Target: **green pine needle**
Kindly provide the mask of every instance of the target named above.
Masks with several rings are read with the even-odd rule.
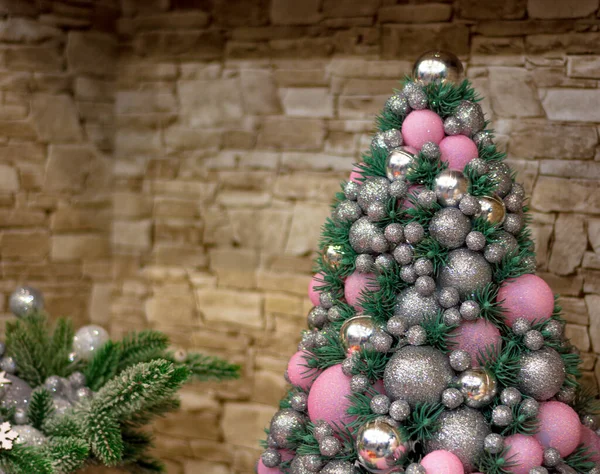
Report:
[[[352,372],[353,375],[363,374],[373,383],[376,381],[383,379],[383,377],[386,365],[389,359],[387,354],[367,349],[358,352],[358,353],[355,357]]]
[[[395,261],[391,266],[380,271],[376,278],[379,288],[374,291],[364,291],[360,297],[360,304],[363,309],[363,313],[372,317],[376,324],[384,325],[392,317],[396,303],[396,298],[398,293],[408,286],[407,283],[402,280],[400,275],[401,271],[400,267]]]
[[[595,467],[596,463],[591,460],[595,453],[586,446],[581,443],[572,454],[568,455],[563,462],[579,473],[589,472]]]
[[[581,415],[590,415],[595,416],[600,414],[600,399],[598,399],[598,390],[587,385],[580,385],[576,392],[576,395],[573,407],[575,411]]]
[[[344,293],[344,279],[349,275],[348,266],[343,264],[338,267],[327,265],[323,259],[322,255],[319,255],[316,260],[316,264],[315,273],[321,273],[323,276],[318,277],[318,286],[315,286],[315,289],[321,292],[330,292],[335,299],[338,299],[342,297]],[[354,266],[352,261],[351,269]]]
[[[350,405],[347,410],[347,414],[356,418],[346,425],[352,432],[354,432],[363,425],[382,416],[372,412],[370,406],[371,399],[378,393],[372,388],[368,388],[365,393],[354,393],[347,395]]]
[[[400,117],[388,110],[384,109],[376,118],[376,125],[379,131],[386,131],[392,129],[401,129],[404,117]]]
[[[535,257],[534,252],[530,249],[519,249],[519,250],[507,253],[499,263],[493,265],[493,275],[494,281],[500,283],[508,279],[513,279],[526,274],[532,273],[533,269],[527,263],[530,257]]]
[[[436,240],[431,237],[426,237],[414,246],[414,255],[416,259],[421,258],[426,258],[432,261],[435,275],[438,274],[442,267],[446,267],[449,253],[449,249],[443,246]]]
[[[441,205],[437,202],[428,207],[422,206],[418,201],[416,195],[413,193],[408,196],[408,199],[411,203],[413,207],[406,209],[403,225],[410,222],[416,222],[422,225],[427,231],[429,224],[435,213],[442,209]]]
[[[448,163],[438,160],[430,160],[426,158],[420,153],[416,156],[414,164],[410,168],[406,176],[407,181],[413,184],[426,186],[428,189],[432,189],[437,176],[448,167]]]
[[[55,472],[60,473],[68,473],[76,471],[83,467],[89,456],[89,445],[84,439],[73,437],[62,437],[60,438],[51,438],[49,443],[46,449],[52,462],[52,466]]]
[[[83,420],[83,427],[85,438],[89,441],[92,453],[97,458],[106,466],[113,467],[117,465],[122,458],[124,449],[123,441],[119,424],[113,415],[108,411],[97,410],[97,411],[87,413]]]
[[[177,366],[185,366],[189,371],[192,378],[202,381],[221,381],[238,379],[240,376],[241,366],[237,364],[233,364],[220,358],[196,353],[188,353],[186,360],[182,363],[176,362],[173,353],[169,352],[165,355],[165,359],[173,363]]]
[[[42,388],[38,388],[32,393],[27,414],[29,422],[33,427],[39,430],[42,430],[45,422],[54,412],[53,401],[51,393],[47,390]]]
[[[409,419],[405,421],[407,433],[410,439],[422,442],[431,438],[435,433],[439,427],[438,418],[444,412],[445,408],[442,404],[436,403],[418,403],[412,411]]]
[[[430,108],[444,119],[453,114],[455,110],[462,101],[467,101],[476,102],[480,100],[475,91],[472,87],[469,81],[465,79],[460,84],[456,85],[448,82],[444,83],[437,81],[427,84],[424,89],[427,96]]]
[[[121,347],[119,344],[109,340],[101,347],[98,350],[83,371],[87,381],[88,385],[93,391],[97,391],[116,375],[118,371],[119,363],[121,356]]]
[[[0,468],[11,474],[54,474],[55,472],[52,465],[52,461],[44,449],[37,447],[30,447],[18,444],[14,444],[12,450],[0,450]]]
[[[484,450],[480,458],[478,466],[480,472],[487,474],[511,474],[511,467],[516,465],[514,455],[508,458],[507,457],[508,448],[504,448],[502,452],[495,455]]]
[[[388,153],[387,150],[371,147],[370,150],[362,155],[362,161],[356,165],[360,171],[362,178],[358,178],[364,181],[364,180],[370,177],[386,177],[386,169]]]
[[[503,314],[502,301],[497,301],[497,298],[499,287],[493,283],[489,283],[483,287],[478,289],[466,299],[476,301],[480,308],[480,317],[492,323],[501,329],[503,333],[508,333],[508,329],[506,325],[504,316]]]
[[[506,154],[498,151],[495,144],[485,146],[481,143],[478,147],[478,156],[482,159],[487,162],[497,162],[502,161],[506,158]]]
[[[538,432],[539,426],[539,421],[535,416],[531,417],[523,413],[520,404],[512,406],[512,410],[513,418],[510,424],[503,429],[502,435],[509,436],[517,433],[531,436]]]
[[[443,311],[440,310],[435,314],[425,318],[421,326],[425,329],[427,336],[427,344],[440,350],[441,352],[446,353],[450,351],[451,349],[453,335],[452,331],[458,327],[458,325],[453,325],[449,326],[444,323],[443,315]]]
[[[386,203],[386,211],[384,217],[377,222],[376,221],[377,226],[383,229],[388,225],[394,223],[402,223],[405,217],[405,211],[402,207],[402,204],[400,200],[392,196]]]
[[[165,334],[152,330],[145,330],[138,332],[132,332],[126,335],[119,343],[120,349],[120,358],[118,368],[118,372],[136,364],[142,362],[148,362],[155,359],[164,358],[164,353],[169,345],[169,339]]]
[[[501,388],[506,387],[518,385],[518,375],[521,367],[520,363],[521,351],[518,343],[508,338],[499,354],[494,345],[487,346],[483,354],[478,355],[478,362],[494,373]]]
[[[493,195],[498,185],[498,183],[491,178],[488,174],[479,175],[470,164],[467,164],[463,171],[469,182],[468,193],[474,196],[488,196]]]
[[[476,231],[481,233],[485,236],[487,243],[492,243],[497,241],[500,230],[501,230],[499,226],[491,223],[485,219],[480,217],[477,217],[472,220],[472,226],[471,231]]]
[[[337,334],[326,331],[322,333],[327,340],[327,344],[323,346],[312,348],[310,351],[310,355],[306,357],[306,367],[312,369],[316,368],[323,370],[334,365],[342,363],[346,357],[346,352]]]

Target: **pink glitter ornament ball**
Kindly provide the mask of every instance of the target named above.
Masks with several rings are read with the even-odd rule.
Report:
[[[581,426],[581,436],[580,441],[584,446],[588,448],[591,455],[590,460],[591,461],[596,463],[600,461],[600,437],[591,429],[586,426]]]
[[[528,474],[530,470],[534,467],[542,465],[543,459],[543,448],[535,438],[521,434],[515,434],[505,439],[505,445],[508,449],[506,454],[505,459],[511,459],[511,462],[514,462],[514,466],[508,467],[507,470],[514,474]]]
[[[349,181],[351,181],[360,184],[363,182],[361,180],[363,176],[362,174],[362,170],[358,167],[360,166],[355,165],[353,168],[349,177]],[[363,165],[365,163],[359,163],[359,165]]]
[[[477,319],[472,321],[462,321],[457,329],[452,331],[451,348],[454,350],[460,349],[465,350],[471,355],[471,363],[473,367],[479,367],[478,356],[485,356],[486,352],[486,348],[493,346],[498,353],[502,346],[502,340],[499,329],[492,323],[484,319]]]
[[[402,133],[404,144],[420,150],[424,143],[431,142],[439,144],[444,137],[444,131],[442,119],[434,112],[430,110],[425,109],[423,110],[416,110],[409,113],[402,124]]]
[[[582,425],[576,412],[568,405],[564,403],[556,401],[548,401],[540,404],[538,415],[539,425],[539,431],[534,436],[544,448],[551,447],[556,448],[560,453],[561,457],[566,457],[574,451],[580,442]]]
[[[450,169],[462,171],[467,163],[478,156],[478,149],[475,143],[469,138],[463,135],[457,135],[444,138],[439,144],[442,161],[448,162]]]
[[[264,465],[262,459],[259,459],[257,467],[257,474],[284,474],[278,467],[273,468],[269,468]],[[281,457],[282,461],[288,461],[294,458],[294,452],[287,450],[279,450]]]
[[[348,276],[345,282],[344,292],[346,301],[357,310],[361,309],[359,302],[362,291],[376,291],[379,287],[375,279],[375,275],[371,273],[361,273],[356,271],[349,276]]]
[[[429,453],[421,460],[421,464],[425,469],[427,474],[464,474],[464,466],[456,455],[446,450],[437,450]]]
[[[551,317],[554,309],[554,296],[551,289],[544,280],[535,275],[530,274],[526,274],[519,277],[503,282],[498,292],[497,301],[501,301],[507,325],[511,327],[516,319],[520,318],[524,318],[531,322],[537,322],[545,320]]]
[[[297,351],[289,360],[287,371],[289,380],[292,385],[299,387],[306,391],[308,391],[317,377],[322,371],[315,368],[308,368],[307,365],[306,358],[311,355],[305,351]]]
[[[308,289],[308,295],[311,302],[314,306],[319,306],[320,302],[320,291],[316,290],[315,287],[323,286],[323,281],[324,273],[320,272],[315,274],[309,284]]]

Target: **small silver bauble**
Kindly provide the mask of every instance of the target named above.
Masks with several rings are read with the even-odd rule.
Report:
[[[468,249],[474,251],[480,251],[484,249],[487,241],[483,233],[476,231],[472,231],[466,236],[465,241]]]
[[[351,318],[345,321],[340,330],[340,341],[348,353],[353,353],[362,349],[371,347],[370,340],[371,337],[375,332],[377,328],[374,322],[370,316],[360,315]]]
[[[273,438],[279,448],[284,449],[292,447],[289,438],[291,434],[304,426],[306,422],[306,418],[301,414],[292,409],[281,409],[273,417],[271,421],[269,433]]]
[[[424,229],[422,225],[416,222],[410,222],[405,225],[404,230],[404,234],[406,241],[410,244],[415,244],[419,242],[423,239],[425,233]]]
[[[412,246],[408,244],[399,244],[394,250],[392,254],[395,260],[401,265],[407,265],[413,262],[414,256],[414,251]]]
[[[424,85],[434,82],[447,83],[452,83],[457,84],[462,81],[463,71],[463,67],[461,61],[452,53],[444,51],[430,51],[420,56],[415,63],[413,67],[413,76],[415,80]]]
[[[465,400],[464,403],[468,406],[474,408],[479,408],[492,402],[497,393],[497,381],[495,375],[490,371],[484,368],[479,367],[467,370],[461,373],[458,379],[460,390]]]
[[[462,318],[458,309],[456,308],[449,308],[444,311],[443,318],[444,324],[447,326],[458,326],[461,322]]]
[[[523,216],[521,214],[513,213],[508,213],[505,218],[503,225],[504,230],[511,234],[516,235],[520,232],[524,224]]]
[[[409,344],[415,346],[421,346],[427,344],[427,332],[421,325],[415,325],[410,327],[406,333],[406,339]]]
[[[358,183],[354,181],[348,181],[344,186],[344,195],[345,195],[347,199],[355,201],[357,199],[359,190],[361,185]]]
[[[346,461],[336,460],[330,462],[326,464],[320,472],[320,474],[356,474],[356,470],[353,464]]]
[[[366,179],[358,193],[357,201],[362,210],[366,212],[371,204],[375,202],[387,202],[390,195],[389,192],[389,181],[383,177],[372,177]]]
[[[536,330],[529,330],[524,336],[524,343],[527,348],[534,351],[541,349],[544,345],[544,338],[541,332]]]
[[[386,215],[386,205],[382,202],[374,202],[369,205],[366,213],[368,218],[372,222],[378,222],[383,219]]]
[[[404,334],[408,328],[407,321],[403,317],[399,316],[394,316],[388,320],[386,327],[389,333],[396,336],[400,336]]]
[[[460,297],[458,292],[455,288],[451,287],[445,287],[440,290],[438,296],[438,300],[441,306],[446,309],[457,305],[460,301]]]
[[[72,407],[72,404],[68,399],[60,397],[57,397],[53,399],[53,406],[54,410],[57,415],[63,415],[67,413]]]
[[[381,331],[377,331],[371,338],[371,343],[375,351],[384,353],[388,352],[391,348],[393,341],[391,336],[385,332]]]
[[[513,414],[511,408],[505,405],[497,405],[492,411],[492,423],[497,426],[504,427],[509,425],[513,420]]]
[[[495,236],[495,241],[501,245],[505,248],[507,252],[512,252],[518,249],[519,244],[517,240],[514,236],[507,232],[503,231],[498,231]]]
[[[493,162],[488,164],[488,174],[494,181],[497,185],[495,192],[500,198],[505,197],[510,191],[512,187],[512,181],[510,168],[506,164],[502,162]]]
[[[328,245],[324,250],[322,256],[324,263],[328,266],[332,268],[338,268],[342,262],[344,255],[343,248],[338,245]]]
[[[0,370],[1,370],[7,373],[12,374],[16,373],[17,369],[17,365],[15,360],[14,358],[10,356],[5,356],[7,357],[3,357],[0,361]]]
[[[336,300],[337,299],[333,296],[332,292],[324,290],[320,292],[319,297],[319,305],[323,308],[327,310],[332,307]]]
[[[451,207],[438,210],[433,216],[429,225],[429,230],[432,237],[444,247],[452,249],[460,247],[464,244],[466,237],[471,230],[471,220],[458,209]]]
[[[390,184],[390,196],[400,199],[405,197],[409,190],[409,186],[405,180],[398,179],[394,181]]]
[[[322,420],[317,420],[314,424],[313,434],[316,440],[320,442],[324,438],[328,436],[333,436],[334,433],[333,430],[326,421]]]
[[[281,463],[281,455],[279,451],[272,448],[265,450],[261,456],[262,461],[265,467],[270,468],[274,468]]]
[[[32,426],[28,425],[17,425],[12,427],[13,431],[17,432],[18,436],[14,442],[19,445],[29,446],[34,447],[40,447],[46,444],[46,437],[38,430]]]
[[[80,328],[75,334],[73,341],[73,348],[80,359],[87,361],[91,360],[96,353],[109,339],[109,333],[103,328],[96,325],[88,325]]]
[[[472,138],[478,147],[480,146],[485,147],[493,145],[493,141],[492,136],[490,132],[486,130],[482,130],[474,134]]]
[[[550,320],[544,325],[543,331],[549,338],[554,339],[559,339],[563,334],[564,329],[563,325],[560,321],[554,320]]]
[[[415,88],[406,94],[409,106],[415,110],[421,110],[427,108],[428,102],[428,98],[426,92],[421,88]]]
[[[355,267],[358,272],[363,273],[372,273],[374,265],[375,262],[373,256],[369,254],[358,254],[355,260]]]
[[[549,474],[549,471],[545,468],[541,466],[537,466],[531,469],[530,469],[528,474]]]
[[[420,206],[425,209],[431,209],[436,205],[437,201],[437,197],[435,191],[429,190],[422,190],[417,196],[417,201]]]
[[[481,209],[475,216],[480,217],[490,223],[495,225],[499,225],[503,223],[505,219],[506,213],[505,207],[503,201],[499,198],[495,196],[482,196],[478,198]]]
[[[591,414],[585,414],[581,416],[581,424],[593,430],[597,430],[597,424],[595,416]]]
[[[366,423],[359,428],[356,438],[356,449],[358,457],[358,462],[370,472],[375,473],[386,473],[403,455],[408,449],[408,439],[405,439],[399,430],[388,422],[382,419],[378,419]]]
[[[403,143],[402,135],[400,130],[396,129],[392,129],[385,131],[381,132],[377,132],[373,138],[371,143],[373,148],[380,149],[387,151],[397,147],[400,147]]]
[[[535,417],[539,410],[539,403],[535,399],[531,398],[527,398],[521,402],[519,409],[521,413],[528,417]]]
[[[492,454],[497,454],[501,453],[504,447],[504,439],[501,435],[496,433],[492,433],[487,436],[484,440],[484,449],[488,452]]]
[[[453,116],[448,116],[444,121],[443,125],[445,134],[451,136],[458,135],[463,133],[463,127],[461,121],[457,117]]]
[[[414,286],[404,290],[397,295],[397,302],[394,311],[394,315],[402,317],[409,326],[420,324],[423,322],[425,317],[436,313],[441,308],[438,302],[437,296],[433,294],[429,296],[422,296]]]
[[[10,409],[10,408],[27,410],[31,398],[32,390],[30,386],[23,380],[16,376],[8,373],[5,377],[11,382],[9,383],[3,384],[2,388],[4,393],[1,403],[0,403],[2,407]]]
[[[544,466],[549,467],[554,467],[558,465],[561,460],[561,454],[557,449],[552,447],[544,448],[543,457],[543,462]]]
[[[462,318],[468,321],[472,321],[478,318],[480,314],[480,305],[476,301],[472,300],[465,300],[460,306],[459,310],[461,314]]]
[[[413,265],[405,265],[401,268],[400,273],[401,280],[407,283],[411,284],[415,283],[416,279],[417,279],[417,275]]]
[[[439,146],[434,142],[425,142],[421,148],[420,153],[422,156],[431,161],[434,161],[440,159],[441,153]]]
[[[473,216],[480,212],[480,207],[479,200],[474,196],[469,194],[465,194],[460,201],[459,206],[460,211],[467,216]]]
[[[458,119],[461,124],[461,133],[471,136],[483,129],[485,122],[484,114],[480,105],[474,102],[463,100],[454,111],[454,116]]]
[[[522,396],[520,392],[517,388],[513,387],[508,387],[501,391],[501,400],[503,404],[511,407],[519,404],[522,400]]]
[[[500,263],[506,254],[506,250],[501,244],[497,243],[492,243],[485,246],[484,253],[484,257],[488,262],[493,263]]]
[[[307,317],[308,326],[312,329],[316,328],[319,329],[323,327],[328,321],[328,315],[327,310],[319,306],[318,306],[311,309]]]
[[[305,412],[307,408],[307,404],[308,396],[305,392],[300,392],[295,394],[291,397],[290,402],[291,408],[299,412]]]
[[[474,172],[477,177],[481,176],[485,174],[489,171],[489,167],[487,162],[486,161],[482,159],[477,157],[478,158],[473,158],[468,164],[467,166]]]
[[[337,221],[342,222],[353,222],[360,218],[362,214],[362,212],[360,207],[355,201],[345,200],[340,202],[336,208],[334,213],[334,217]]]
[[[414,267],[416,272],[418,276],[431,276],[434,270],[432,261],[424,257],[421,257],[414,262]]]
[[[568,404],[572,404],[575,399],[577,395],[577,390],[573,387],[567,386],[563,386],[555,396],[558,401]]]
[[[415,287],[418,293],[423,296],[429,296],[433,294],[436,288],[436,284],[434,279],[430,276],[423,275],[418,277],[415,283]],[[415,270],[416,273],[416,267]]]
[[[561,356],[553,349],[546,347],[544,349],[523,354],[520,360],[519,380],[518,387],[522,393],[532,397],[539,401],[547,400],[554,396],[561,388],[565,380],[565,366]]]
[[[523,204],[523,199],[515,194],[509,193],[503,200],[505,204],[507,211],[514,213],[518,213],[522,212]]]
[[[458,290],[461,297],[465,298],[472,294],[479,289],[485,287],[492,279],[492,270],[490,265],[481,254],[462,248],[459,249],[453,250],[449,253],[446,266],[442,267],[438,278],[438,282],[442,287],[446,286],[450,286],[454,287]]]
[[[27,412],[25,409],[20,408],[15,410],[13,418],[14,418],[14,422],[18,425],[24,425],[28,423],[28,419]]]
[[[523,318],[520,317],[515,320],[512,327],[514,334],[519,335],[523,335],[528,331],[529,331],[531,327],[531,323],[527,319]]]
[[[377,394],[371,399],[370,404],[371,411],[376,414],[384,415],[388,413],[390,406],[390,399],[385,395],[381,394]]]
[[[318,473],[322,467],[323,463],[320,456],[315,454],[311,454],[307,455],[304,455],[304,465],[310,472],[314,473]]]
[[[357,363],[357,359],[354,357],[348,357],[342,362],[341,367],[342,371],[346,376],[351,377],[355,371]]]
[[[364,393],[370,385],[369,380],[367,376],[363,374],[356,374],[358,375],[353,375],[350,381],[350,387],[352,392],[357,393]]]
[[[23,317],[34,312],[43,310],[44,306],[44,299],[42,293],[38,290],[34,288],[26,286],[17,288],[10,296],[9,303],[10,310],[16,317]]]
[[[312,472],[306,464],[307,456],[303,455],[296,455],[292,460],[289,467],[288,474],[313,474]]]
[[[378,272],[382,272],[386,270],[391,269],[394,264],[394,259],[391,254],[386,253],[376,256],[374,267]]]
[[[448,388],[442,392],[441,402],[446,407],[451,410],[457,408],[462,404],[464,400],[463,396],[458,389],[454,388]]]
[[[370,243],[370,247],[372,252],[377,253],[383,253],[387,252],[389,245],[382,232],[380,230],[378,233],[372,236]]]
[[[319,443],[319,448],[322,455],[327,456],[334,456],[339,453],[342,447],[339,439],[334,436],[327,436],[323,437]]]
[[[385,108],[394,114],[398,116],[403,117],[409,113],[410,109],[406,97],[402,94],[395,94],[388,99],[385,104]]]
[[[434,182],[434,188],[438,201],[442,206],[453,207],[457,207],[461,199],[468,191],[469,182],[462,172],[448,169],[441,172],[436,178]]]
[[[386,176],[391,181],[406,177],[407,174],[415,163],[415,155],[411,152],[409,147],[399,147],[392,150],[388,155],[386,163]]]
[[[412,463],[407,466],[407,467],[405,471],[405,474],[426,474],[426,469],[420,464],[416,463]]]
[[[383,237],[382,231],[373,223],[369,221],[367,217],[362,217],[353,223],[349,232],[349,242],[354,250],[359,253],[368,253],[372,252],[371,244],[374,237],[380,235]],[[341,248],[336,249],[341,255]]]
[[[469,369],[471,366],[471,357],[470,353],[465,350],[459,349],[450,352],[449,357],[450,364],[453,369],[458,372],[462,372]]]
[[[56,375],[54,375],[47,378],[44,382],[44,388],[50,392],[53,397],[58,396],[65,396],[68,388],[66,384],[64,383],[64,379]]]
[[[384,230],[384,235],[386,239],[390,242],[395,244],[400,243],[404,237],[402,225],[397,223],[393,223],[386,226]]]
[[[400,422],[406,420],[410,416],[411,410],[410,406],[407,401],[400,399],[391,403],[389,409],[389,413],[390,417],[396,421]]]

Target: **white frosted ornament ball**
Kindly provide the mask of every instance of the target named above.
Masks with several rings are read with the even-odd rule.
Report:
[[[87,325],[89,326],[84,326],[77,331],[73,340],[73,347],[74,351],[80,359],[88,361],[92,359],[95,354],[109,339],[109,333],[103,328],[96,325]]]

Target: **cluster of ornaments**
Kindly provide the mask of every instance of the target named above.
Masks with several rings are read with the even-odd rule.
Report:
[[[583,444],[593,452],[592,461],[600,461],[600,439],[591,418],[581,419],[571,406],[576,393],[569,386],[563,357],[550,345],[565,342],[561,323],[553,319],[554,295],[544,280],[530,273],[501,282],[494,280],[494,265],[519,251],[518,237],[524,225],[524,188],[512,180],[510,168],[501,162],[486,162],[478,156],[480,147],[493,145],[480,105],[464,100],[449,117],[441,117],[430,109],[424,87],[432,81],[458,82],[463,69],[458,58],[439,52],[424,55],[415,65],[414,78],[386,102],[386,112],[402,118],[402,128],[379,132],[373,137],[372,148],[386,154],[385,176],[363,176],[361,166],[355,167],[343,189],[345,197],[333,211],[333,221],[349,225],[349,241],[356,254],[355,271],[345,278],[342,297],[321,290],[325,274],[317,273],[309,285],[309,297],[314,306],[308,316],[309,329],[289,363],[285,377],[296,388],[289,407],[277,412],[270,423],[267,448],[258,463],[257,474],[351,474],[360,473],[460,474],[476,472],[485,452],[511,459],[504,471],[516,474],[570,473],[563,460]],[[364,295],[378,290],[377,275],[396,266],[405,287],[397,293],[393,316],[383,325],[378,324],[361,307]],[[524,348],[519,360],[517,385],[504,387],[484,362],[487,355],[498,354],[511,337],[522,338]],[[408,438],[402,424],[424,403],[443,405],[436,431],[419,446]],[[371,419],[352,431],[353,460],[343,456],[349,441],[343,436],[344,428],[357,419],[348,411],[353,393],[370,396]],[[322,370],[308,367],[312,349],[329,344],[336,336],[348,355],[345,361]],[[436,210],[427,224],[416,222],[382,224],[392,198],[405,211],[416,205]],[[448,165],[435,179],[431,189],[407,180],[418,156]],[[504,325],[497,325],[483,317],[475,294],[490,285],[498,287],[497,302],[502,304]],[[383,379],[372,383],[366,375],[357,371],[357,355],[366,350],[384,353],[387,357]],[[451,349],[446,353],[429,344],[424,322],[439,313],[451,332]],[[449,252],[445,264],[437,272],[431,259],[415,256],[416,247],[427,237]],[[309,426],[320,454],[296,454],[293,434]],[[495,192],[487,196],[471,196],[469,176],[485,176],[495,183]],[[334,270],[344,264],[343,248],[330,244],[321,254],[325,265]],[[507,426],[530,421],[539,425],[533,434],[501,435]],[[491,242],[472,226],[476,218],[496,227],[498,237]],[[330,325],[342,319],[341,302],[354,308],[355,315],[345,320],[334,334]],[[417,448],[422,454],[419,461],[406,465],[402,459]],[[533,274],[536,262],[528,261],[523,263]],[[491,410],[491,416],[485,417],[482,410]]]

